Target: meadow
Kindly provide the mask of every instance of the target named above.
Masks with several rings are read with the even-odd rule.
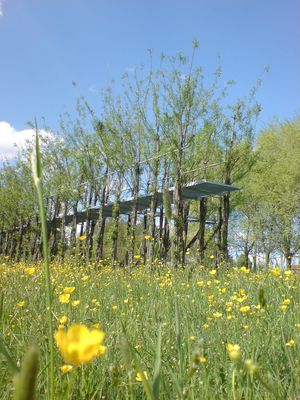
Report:
[[[56,344],[54,358],[55,399],[235,399],[297,399],[300,393],[299,347],[300,321],[299,305],[300,299],[299,275],[276,268],[263,272],[254,273],[245,268],[220,265],[216,271],[210,261],[204,266],[174,270],[156,260],[156,267],[152,272],[140,264],[137,257],[134,267],[112,269],[105,261],[98,263],[87,263],[72,259],[52,262],[50,266],[53,297],[53,323],[55,332],[64,331],[73,324],[81,324],[91,329],[104,331],[105,335],[103,352],[84,364],[73,365],[65,361]],[[0,320],[1,346],[19,366],[32,342],[39,347],[39,365],[36,388],[36,399],[47,399],[48,335],[46,297],[42,264],[29,265],[12,262],[7,258],[0,260],[0,295],[1,299]],[[0,400],[7,400],[13,397],[13,373],[6,358],[0,353]]]

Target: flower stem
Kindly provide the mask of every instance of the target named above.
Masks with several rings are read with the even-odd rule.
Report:
[[[38,199],[39,210],[41,223],[43,247],[44,267],[47,311],[48,321],[48,331],[49,337],[48,337],[50,357],[50,367],[48,370],[48,395],[50,400],[54,400],[54,336],[52,320],[52,293],[50,273],[49,262],[49,254],[48,241],[47,224],[44,205],[42,181],[42,173],[40,149],[39,142],[38,132],[36,128],[36,149],[35,154],[32,155],[32,166],[34,182],[36,188]]]
[[[234,365],[232,372],[232,394],[233,400],[237,400],[236,390],[235,385],[236,387],[236,368]]]

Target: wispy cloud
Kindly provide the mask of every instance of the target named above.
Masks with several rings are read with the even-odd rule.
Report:
[[[3,4],[2,0],[0,0],[0,17],[3,16]]]

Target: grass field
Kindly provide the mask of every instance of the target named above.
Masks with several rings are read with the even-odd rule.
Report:
[[[221,267],[216,271],[210,266],[175,271],[159,265],[156,271],[150,273],[143,265],[130,269],[111,269],[103,264],[77,265],[71,260],[64,264],[59,262],[51,264],[51,275],[53,291],[53,322],[55,331],[66,328],[75,323],[83,324],[90,328],[101,329],[105,332],[106,353],[83,365],[60,368],[67,364],[55,346],[55,399],[147,399],[139,371],[139,366],[145,373],[148,385],[157,396],[157,388],[152,388],[155,359],[157,364],[155,374],[160,377],[159,399],[297,399],[300,395],[300,370],[299,355],[300,314],[299,310],[300,296],[299,275],[274,269],[266,273],[253,273],[243,268],[229,268]],[[17,364],[21,364],[29,345],[34,342],[39,347],[40,357],[36,391],[38,400],[47,398],[47,339],[48,335],[43,270],[41,265],[12,264],[8,258],[0,261],[0,286],[2,302],[0,318],[0,334],[5,346]],[[5,357],[0,353],[0,398],[4,400],[13,398],[13,375]],[[159,362],[159,346],[161,350],[161,366]],[[161,331],[161,347],[158,341]]]

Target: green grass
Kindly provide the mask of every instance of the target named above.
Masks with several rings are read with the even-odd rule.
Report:
[[[296,399],[300,393],[299,354],[300,344],[299,279],[298,275],[248,274],[240,270],[220,269],[214,277],[207,269],[200,267],[191,273],[188,267],[185,271],[173,271],[163,267],[158,272],[150,273],[143,266],[132,270],[112,270],[108,267],[93,264],[78,266],[70,260],[67,264],[52,263],[54,330],[58,329],[60,316],[68,316],[66,327],[73,323],[80,323],[91,327],[96,323],[105,331],[107,352],[104,356],[64,374],[58,368],[66,363],[55,347],[55,399],[141,399],[146,398],[142,383],[135,380],[138,363],[152,380],[157,351],[158,333],[161,325],[162,338],[161,342],[160,399],[188,398],[193,399]],[[0,322],[0,334],[15,361],[20,365],[30,344],[36,343],[40,350],[40,364],[37,386],[37,399],[46,399],[47,377],[46,368],[50,358],[47,349],[48,331],[45,293],[42,268],[38,264],[33,275],[26,275],[24,264],[12,264],[6,259],[0,262],[0,278],[4,299]],[[13,398],[12,372],[5,357],[0,354],[0,398],[4,400]],[[227,343],[239,344],[241,349],[241,361],[235,365],[229,358],[226,348]],[[58,298],[66,286],[75,286],[75,291],[71,295],[69,304],[60,304]],[[244,364],[245,359],[251,359],[259,368],[258,374],[253,376],[246,371]],[[266,308],[259,308],[259,289],[263,283]],[[135,361],[124,343],[124,335],[133,348]],[[244,314],[238,309],[245,305],[250,305],[250,311]],[[284,312],[280,307],[287,298],[291,300]],[[232,371],[236,370],[235,387],[232,387]],[[80,300],[79,306],[71,307],[72,300]],[[25,301],[24,307],[18,307],[19,301]],[[285,345],[294,339],[294,346]]]

